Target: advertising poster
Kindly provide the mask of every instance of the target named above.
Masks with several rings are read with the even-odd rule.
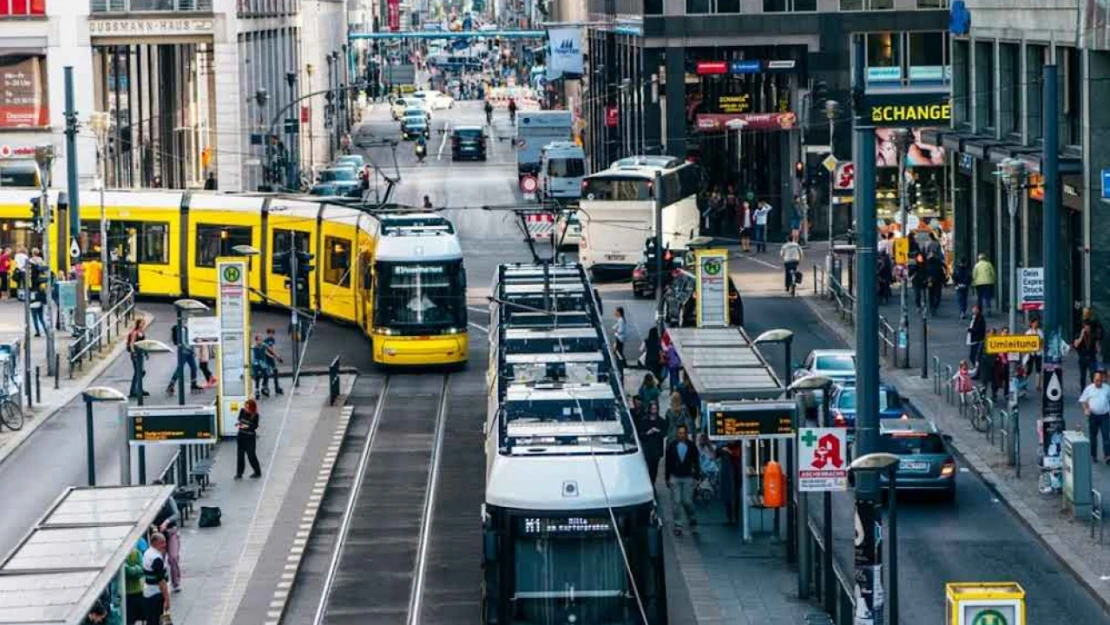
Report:
[[[29,54],[25,53],[5,54],[0,53],[0,81],[3,87],[0,91],[0,129],[39,127],[49,126],[49,115],[47,95],[46,60],[45,54]]]
[[[238,412],[250,394],[250,387],[248,351],[249,347],[247,339],[250,327],[247,281],[248,267],[246,259],[217,259],[218,294],[217,305],[217,315],[219,319],[218,382],[218,392],[221,423],[220,432],[223,436],[235,436]]]
[[[400,29],[400,0],[387,0],[387,17],[389,30],[392,32],[398,32]]]
[[[943,166],[945,153],[942,147],[931,145],[922,141],[922,133],[926,128],[910,128],[914,138],[906,154],[906,167],[936,167]],[[876,128],[876,167],[898,167],[898,153],[894,138],[894,128]]]
[[[581,76],[584,71],[584,62],[581,44],[581,36],[580,29],[576,27],[568,28],[553,28],[548,30],[549,46],[549,53],[546,66],[547,80],[556,80],[565,76]]]

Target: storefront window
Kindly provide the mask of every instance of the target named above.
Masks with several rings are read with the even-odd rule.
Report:
[[[1062,90],[1060,99],[1063,109],[1063,117],[1061,121],[1060,136],[1061,141],[1064,145],[1079,146],[1082,142],[1082,70],[1079,50],[1075,48],[1060,49],[1059,56],[1062,60],[1061,75],[1058,82]]]
[[[999,51],[999,56],[1001,76],[1000,99],[1002,118],[1002,131],[1010,133],[1021,133],[1021,95],[1023,87],[1021,79],[1020,56],[1020,48],[1018,44],[1012,43],[1001,43]]]
[[[686,0],[686,14],[704,14],[710,12],[710,0]]]
[[[727,13],[732,14],[740,12],[740,0],[716,0],[716,13]]]
[[[1048,47],[1037,45],[1026,45],[1026,64],[1027,72],[1024,81],[1028,87],[1028,130],[1027,134],[1031,141],[1042,137],[1042,107],[1043,89],[1042,85],[1043,73],[1043,68]]]
[[[995,68],[993,42],[976,42],[974,63],[976,71],[975,84],[975,98],[977,122],[980,127],[987,130],[993,130],[995,126],[994,96],[995,92],[993,84]]]

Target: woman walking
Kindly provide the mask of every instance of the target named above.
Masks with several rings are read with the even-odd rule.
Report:
[[[149,393],[143,390],[142,381],[140,374],[142,367],[142,359],[145,355],[136,345],[136,343],[145,339],[145,326],[143,318],[137,318],[133,327],[128,333],[126,341],[126,348],[130,356],[133,367],[133,375],[130,388],[129,396],[133,398],[138,398],[141,396],[149,396]]]
[[[649,477],[653,487],[657,478],[659,462],[663,458],[665,449],[665,436],[668,423],[659,416],[658,405],[653,403],[647,406],[646,415],[640,423],[639,434],[644,456],[648,466]]]
[[[241,479],[246,459],[254,471],[249,477],[254,478],[261,478],[261,467],[256,454],[257,432],[259,425],[259,416],[257,404],[253,399],[248,399],[239,413],[237,425],[238,431],[236,440],[237,444],[237,469],[234,478]]]
[[[667,436],[668,440],[674,440],[676,431],[679,426],[685,426],[691,434],[696,433],[695,423],[689,412],[683,402],[681,394],[677,392],[673,392],[669,398],[669,405],[665,417],[667,424]]]

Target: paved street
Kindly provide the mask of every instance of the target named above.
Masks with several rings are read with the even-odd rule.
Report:
[[[904,621],[938,623],[944,619],[944,583],[950,581],[1018,581],[1028,590],[1029,623],[1097,622],[1108,618],[1099,602],[1073,578],[1071,573],[1003,501],[995,489],[965,462],[961,462],[956,503],[953,507],[931,498],[906,497],[899,501],[899,547],[901,614]],[[752,336],[769,329],[783,326],[794,331],[794,361],[801,361],[810,349],[825,347],[841,348],[849,346],[829,324],[840,323],[832,313],[823,318],[814,312],[830,310],[823,302],[812,307],[801,298],[790,298],[782,292],[782,277],[774,252],[760,257],[735,257],[731,269],[745,293],[746,328]],[[846,572],[852,567],[852,502],[847,494],[834,496],[834,531],[838,561]],[[764,354],[782,371],[782,350],[768,348]],[[959,324],[950,312],[947,319],[938,320],[936,328]],[[1035,472],[1028,463],[1025,479],[1035,481]],[[810,510],[819,514],[819,499],[813,498]],[[812,258],[822,255],[820,247],[807,250]],[[811,289],[812,272],[808,272],[805,287]]]

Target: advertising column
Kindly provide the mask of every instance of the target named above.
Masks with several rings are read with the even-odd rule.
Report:
[[[248,266],[246,259],[235,259],[219,258],[217,262],[218,289],[217,314],[219,321],[218,380],[218,400],[220,423],[220,434],[228,437],[237,435],[237,414],[250,395],[250,379],[248,373],[248,337],[250,329],[248,291],[246,283]]]

